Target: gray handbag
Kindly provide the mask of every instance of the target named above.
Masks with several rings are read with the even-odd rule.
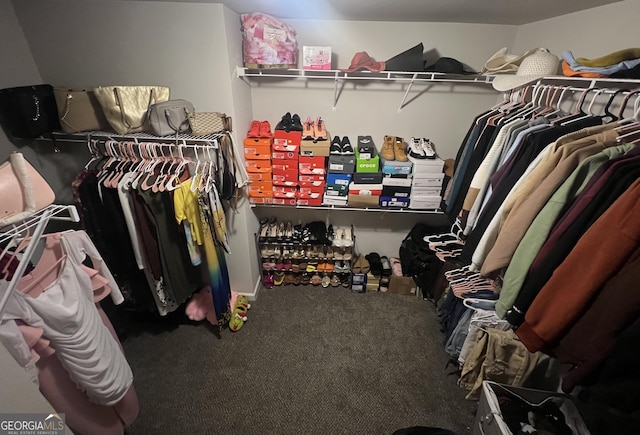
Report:
[[[191,102],[180,99],[175,99],[151,105],[148,111],[148,117],[150,128],[154,135],[160,136],[164,136],[182,133],[188,133],[190,129],[188,117],[189,113],[196,112]]]

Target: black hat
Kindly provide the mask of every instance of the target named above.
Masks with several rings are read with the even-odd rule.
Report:
[[[452,74],[479,74],[476,72],[471,70],[458,60],[452,58],[446,57],[441,57],[433,64],[424,68],[425,71],[430,72],[434,72]]]
[[[411,72],[420,72],[424,71],[423,52],[423,44],[419,42],[419,44],[393,57],[385,62],[385,71]]]

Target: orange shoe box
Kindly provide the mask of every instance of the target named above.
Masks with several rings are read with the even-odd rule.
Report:
[[[295,198],[273,198],[272,200],[272,204],[279,205],[296,206],[297,204],[297,199]]]
[[[250,138],[248,137],[244,139],[244,147],[265,146],[272,146],[273,142],[273,138]]]
[[[265,172],[259,173],[261,172],[258,172],[254,173],[248,173],[248,178],[251,182],[272,181],[272,173],[270,172]]]
[[[271,159],[271,151],[269,146],[254,146],[250,147],[244,147],[245,159],[255,160],[253,159],[262,160],[267,160]]]
[[[248,173],[271,173],[272,169],[271,160],[250,159],[245,161],[245,166]]]
[[[293,131],[287,132],[283,130],[275,130],[274,133],[273,143],[275,144],[277,143],[281,146],[293,145],[299,147],[301,143],[302,137],[302,131]]]
[[[250,197],[273,197],[273,186],[271,182],[256,182],[248,185],[248,193]]]
[[[249,200],[251,204],[270,204],[274,203],[274,199],[270,197],[249,197]]]

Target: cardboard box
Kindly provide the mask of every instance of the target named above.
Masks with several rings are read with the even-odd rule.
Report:
[[[302,182],[314,182],[325,181],[325,175],[323,174],[300,174],[299,177],[299,181]]]
[[[353,174],[353,182],[356,184],[381,184],[383,180],[383,174],[380,172],[357,172]]]
[[[325,188],[325,182],[299,182],[299,191],[310,194],[315,193],[324,194]]]
[[[365,173],[375,173],[379,172],[380,159],[376,152],[375,147],[372,147],[374,155],[372,156],[368,154],[364,155],[360,155],[358,147],[357,146],[355,150],[356,160],[356,172]]]
[[[303,46],[302,57],[303,65],[303,69],[310,70],[331,70],[331,56],[332,50],[330,46]]]
[[[402,276],[391,275],[389,285],[389,293],[399,294],[404,295],[416,295],[418,287],[412,277],[408,277]]]
[[[366,208],[379,208],[379,203],[380,197],[376,195],[360,195],[348,194],[348,200],[347,204],[349,207]]]
[[[273,202],[273,198],[269,197],[249,197],[249,202],[252,204],[261,205],[272,204]]]
[[[257,146],[271,146],[273,142],[273,138],[252,138],[246,137],[248,138],[245,138],[243,143],[245,148],[246,147],[250,147],[249,148]]]
[[[441,196],[441,188],[435,187],[418,187],[412,186],[411,191],[411,197],[417,199],[421,197],[426,197]]]
[[[296,199],[298,191],[297,187],[277,186],[273,186],[273,197],[281,199]]]
[[[296,206],[297,204],[297,199],[295,198],[273,198],[271,202],[272,204],[277,205]]]
[[[365,274],[352,274],[351,290],[352,292],[361,293],[366,293],[367,275]]]
[[[351,174],[355,171],[356,160],[354,155],[330,155],[329,157],[328,168],[329,172]]]
[[[323,205],[343,206],[347,206],[347,197],[339,196],[330,196],[326,194],[325,194],[322,201]]]
[[[270,145],[254,145],[249,147],[245,146],[244,151],[245,159],[267,160],[271,159],[271,149]]]
[[[571,421],[574,426],[575,433],[582,434],[590,433],[577,407],[570,396],[556,392],[517,387],[501,384],[491,381],[483,381],[481,394],[472,430],[472,435],[509,435],[513,433],[503,418],[500,403],[504,403],[504,399],[499,401],[498,397],[508,398],[508,403],[522,403],[523,407],[541,407],[552,400],[564,416],[565,421]]]
[[[442,173],[444,168],[444,161],[438,158],[434,159],[418,159],[411,157],[413,156],[408,155],[409,161],[413,163],[414,169],[414,173],[436,173],[434,174]]]
[[[441,201],[441,196],[436,196],[430,199],[426,199],[427,197],[419,197],[421,196],[415,197],[410,197],[409,209],[437,210],[440,209]]]
[[[407,175],[412,173],[412,169],[413,165],[411,161],[404,162],[400,162],[395,160],[385,160],[382,166],[382,170],[383,174],[398,174]]]
[[[272,168],[275,170],[281,171],[285,171],[293,169],[297,169],[299,163],[295,160],[279,159],[273,159],[271,160]]]
[[[349,186],[349,194],[358,195],[374,195],[381,196],[383,188],[382,184],[359,184],[351,183]]]
[[[275,130],[274,135],[273,142],[275,146],[276,142],[279,146],[286,146],[295,145],[300,146],[302,138],[302,131],[293,131],[287,132],[284,130]]]
[[[299,144],[292,143],[291,144],[289,140],[281,138],[277,138],[279,139],[274,139],[272,146],[272,151],[286,153],[290,153],[299,154],[300,148]]]
[[[408,198],[390,197],[380,196],[380,206],[383,208],[405,208],[409,207],[410,199]]]
[[[323,194],[311,193],[298,191],[298,201],[297,201],[299,205],[322,205]]]
[[[274,168],[272,174],[273,182],[279,185],[298,185],[298,176],[299,174],[297,168],[291,169],[286,169]]]
[[[369,292],[377,292],[379,291],[380,281],[380,277],[378,277],[369,272],[367,275],[366,291]]]
[[[266,183],[258,185],[249,185],[247,188],[249,197],[264,197],[273,198],[273,192],[272,188],[271,183],[268,183],[268,187]]]
[[[298,160],[299,154],[296,152],[290,152],[272,151],[271,153],[271,157],[272,159],[281,160],[289,160],[297,162]]]
[[[328,140],[315,142],[312,140],[302,140],[300,147],[300,155],[308,156],[321,157],[328,157],[330,154],[330,143]]]
[[[325,192],[327,196],[338,197],[343,197],[346,202],[348,192],[348,186],[341,184],[326,184]]]
[[[422,176],[425,174],[414,174],[412,186],[417,187],[434,187],[441,188],[444,177],[442,173],[441,176]]]

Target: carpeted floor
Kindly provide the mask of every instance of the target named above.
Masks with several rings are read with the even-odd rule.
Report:
[[[464,399],[464,391],[456,385],[456,376],[447,376],[445,367],[448,357],[443,348],[443,339],[433,304],[413,297],[382,293],[355,294],[341,287],[283,286],[268,290],[262,289],[249,312],[247,323],[236,334],[224,329],[219,339],[207,324],[183,324],[169,329],[166,325],[139,323],[136,332],[128,335],[123,344],[135,376],[134,382],[140,401],[140,414],[128,434],[391,434],[397,429],[418,425],[446,428],[460,435],[469,434],[477,404]]]

